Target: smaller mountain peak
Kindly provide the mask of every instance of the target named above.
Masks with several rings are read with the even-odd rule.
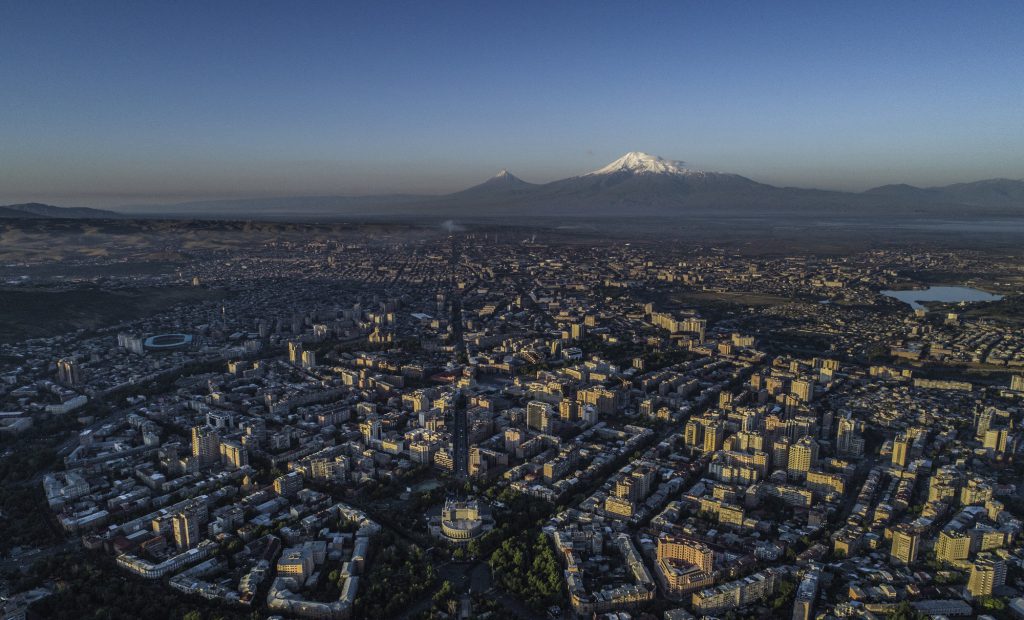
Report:
[[[479,184],[457,193],[463,195],[468,193],[473,194],[483,192],[497,192],[520,191],[529,189],[536,186],[517,177],[506,169],[502,169],[498,173]]]
[[[492,178],[500,179],[514,177],[508,170],[503,168]]]
[[[488,183],[494,184],[513,185],[521,184],[525,183],[506,169],[502,169],[495,175],[488,180]]]

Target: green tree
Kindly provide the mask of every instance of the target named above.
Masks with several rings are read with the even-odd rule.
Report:
[[[894,609],[893,613],[890,617],[890,620],[927,620],[928,616],[919,612],[907,601],[903,601]]]
[[[787,607],[792,603],[792,599],[796,590],[796,585],[793,580],[787,579],[780,583],[775,596],[771,601],[771,608],[777,612]]]
[[[525,536],[505,540],[493,553],[489,562],[495,581],[503,588],[522,598],[529,604],[538,609],[557,601],[561,593],[562,584],[560,566],[552,548],[546,537],[542,533],[529,545]]]
[[[444,605],[447,600],[451,599],[454,595],[454,588],[451,582],[447,580],[445,580],[438,591],[433,597],[433,601],[436,605],[440,606]]]
[[[1006,609],[1006,604],[1001,598],[990,596],[984,596],[982,597],[978,597],[977,601],[979,605],[983,610],[991,612],[999,612]]]

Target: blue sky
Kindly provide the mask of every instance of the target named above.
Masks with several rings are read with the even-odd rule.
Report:
[[[1024,178],[1024,3],[1016,2],[464,2],[97,2],[5,2],[0,11],[0,203],[29,200],[97,206],[223,197],[389,192],[445,192],[463,188],[506,168],[529,181],[542,182],[589,171],[635,149],[775,184],[858,190],[893,181],[929,185],[996,177]]]

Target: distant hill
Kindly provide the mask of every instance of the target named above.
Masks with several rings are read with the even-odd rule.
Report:
[[[0,206],[0,219],[24,219],[28,218],[45,219],[45,217],[32,214],[21,211],[8,207]]]
[[[982,207],[1018,208],[1024,207],[1024,180],[1000,179],[990,179],[975,182],[954,184],[940,187],[921,188],[904,184],[883,186],[867,190],[865,194],[880,197],[896,198],[923,202],[942,202]]]
[[[197,201],[154,205],[131,205],[118,208],[121,213],[147,217],[186,217],[200,219],[247,218],[262,219],[296,217],[305,218],[323,216],[374,214],[375,210],[417,203],[435,198],[433,196],[396,194],[383,195],[355,196],[309,196]]]
[[[735,173],[708,171],[686,162],[668,160],[642,152],[632,152],[590,173],[541,184],[529,183],[504,170],[476,186],[442,196],[399,194],[360,196],[316,196],[200,201],[174,204],[125,206],[118,211],[140,217],[211,219],[318,219],[385,217],[389,218],[570,217],[671,217],[736,215],[757,217],[790,215],[802,218],[846,218],[1024,216],[1024,180],[996,179],[929,188],[890,184],[860,193],[771,186]],[[45,205],[14,205],[4,208],[45,217],[112,217],[112,213],[89,209],[62,209]]]
[[[0,206],[0,218],[49,218],[72,219],[101,219],[124,218],[122,214],[112,211],[80,207],[60,207],[39,203],[24,203]]]

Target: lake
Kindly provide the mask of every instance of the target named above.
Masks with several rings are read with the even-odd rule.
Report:
[[[924,289],[914,290],[882,290],[881,294],[905,302],[915,310],[925,308],[918,302],[941,302],[948,303],[994,301],[1002,299],[1001,295],[991,294],[981,290],[968,287],[956,286],[935,286]]]

